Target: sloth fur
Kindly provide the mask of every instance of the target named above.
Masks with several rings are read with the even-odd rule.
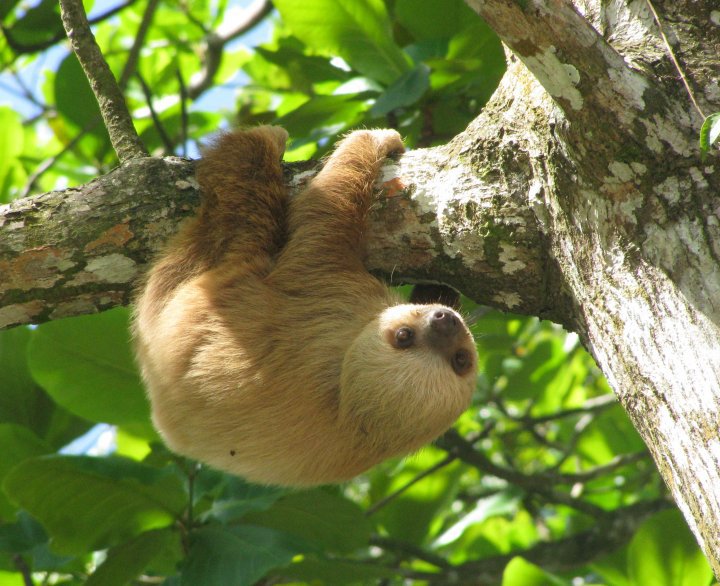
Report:
[[[459,314],[442,305],[401,304],[363,265],[365,219],[372,199],[374,182],[386,155],[403,151],[400,135],[390,130],[360,130],[341,141],[320,172],[298,196],[289,198],[280,163],[288,135],[281,127],[264,127],[222,134],[206,152],[196,172],[204,200],[197,217],[187,222],[152,267],[137,301],[134,323],[137,355],[151,402],[154,422],[170,449],[255,482],[293,486],[306,486],[347,480],[389,457],[411,453],[446,430],[468,405],[475,382],[477,358],[473,339]]]

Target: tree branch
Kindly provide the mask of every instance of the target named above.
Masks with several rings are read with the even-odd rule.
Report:
[[[589,530],[583,531],[564,539],[548,542],[541,542],[527,550],[465,563],[453,568],[453,572],[459,576],[455,584],[468,586],[477,585],[497,584],[501,582],[503,573],[508,563],[515,557],[519,556],[541,567],[547,572],[557,572],[573,569],[609,554],[626,544],[644,520],[653,514],[670,507],[671,502],[664,500],[642,502],[617,509],[607,514]],[[434,579],[430,579],[430,584],[447,584],[445,575],[439,575]]]
[[[676,125],[676,119],[668,114],[675,108],[684,108],[684,103],[672,104],[666,90],[644,72],[631,68],[628,62],[577,10],[570,0],[538,0],[526,3],[501,0],[466,0],[467,4],[482,16],[550,95],[569,121],[574,143],[585,147],[588,155],[597,156],[599,144],[627,144],[629,135],[643,147],[650,137],[655,140],[662,134],[660,126]],[[648,110],[656,111],[659,119],[649,125],[645,119]],[[691,121],[698,131],[703,119],[695,115]],[[592,127],[591,138],[585,131]]]
[[[235,23],[224,32],[211,32],[207,34],[204,41],[205,45],[203,68],[198,77],[191,82],[187,92],[190,98],[195,99],[213,85],[214,77],[221,65],[223,52],[226,44],[230,41],[249,31],[262,21],[274,9],[271,0],[256,0],[250,6],[246,8],[242,19]]]
[[[51,319],[93,312],[128,303],[134,282],[143,264],[199,201],[192,162],[172,157],[164,159],[135,159],[108,174],[80,187],[17,200],[0,207],[0,258],[0,327],[26,323],[38,323]]]
[[[6,276],[0,284],[0,328],[96,311],[129,302],[133,285],[152,255],[199,202],[191,161],[171,157],[163,159],[139,158],[79,188],[45,194],[0,207],[0,273]],[[503,188],[478,179],[487,173],[448,147],[411,151],[398,162],[386,165],[378,182],[382,193],[368,222],[368,267],[392,283],[415,281],[443,281],[481,302],[524,313],[546,314],[553,308],[546,294],[545,250],[522,193],[506,193]],[[310,177],[314,163],[287,166],[287,176],[291,189],[296,189]]]
[[[138,136],[126,106],[122,92],[100,50],[90,29],[86,14],[81,0],[60,0],[63,24],[72,47],[89,81],[98,102],[102,116],[113,146],[121,162],[148,155],[147,151]]]

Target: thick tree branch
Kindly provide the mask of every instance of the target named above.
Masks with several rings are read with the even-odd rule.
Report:
[[[570,0],[537,0],[525,3],[502,0],[466,0],[469,6],[481,15],[533,75],[558,105],[569,123],[568,129],[577,148],[590,157],[603,156],[603,145],[627,145],[630,139],[640,148],[649,148],[661,155],[666,142],[672,137],[671,149],[683,155],[697,149],[696,145],[686,139],[690,126],[697,133],[704,119],[695,111],[693,116],[677,116],[691,102],[684,92],[675,100],[670,99],[667,89],[645,70],[630,66],[629,60],[615,49],[577,9]],[[648,13],[644,26],[655,28],[652,14]]]
[[[194,165],[189,161],[176,158],[158,159],[137,159],[82,187],[21,199],[0,207],[0,289],[0,327],[26,323],[35,323],[71,315],[95,312],[128,302],[141,266],[199,201],[194,175]]]
[[[6,276],[0,285],[0,327],[39,322],[65,316],[91,312],[129,302],[133,285],[151,256],[199,202],[192,161],[171,157],[163,159],[137,159],[84,186],[13,202],[0,208],[0,272]],[[382,192],[369,221],[368,267],[392,283],[439,280],[451,285],[478,300],[509,310],[545,314],[552,309],[545,290],[543,247],[531,213],[522,207],[521,194],[505,194],[478,178],[480,174],[466,158],[447,148],[417,150],[405,155],[400,162],[386,165],[378,183]],[[298,189],[312,174],[312,164],[288,166],[287,175],[291,189]]]
[[[89,81],[96,98],[113,146],[121,162],[148,155],[147,151],[138,136],[126,106],[122,92],[100,50],[90,29],[86,14],[81,0],[60,0],[63,24],[72,47]]]

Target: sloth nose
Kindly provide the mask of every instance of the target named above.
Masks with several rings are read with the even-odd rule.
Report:
[[[440,335],[449,336],[453,335],[458,330],[458,319],[454,313],[447,309],[437,309],[432,314],[430,322],[431,328]]]

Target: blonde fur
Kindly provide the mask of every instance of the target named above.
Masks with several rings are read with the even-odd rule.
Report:
[[[342,141],[304,192],[289,201],[280,162],[288,134],[278,127],[261,127],[224,134],[205,153],[196,173],[205,199],[197,217],[183,226],[150,271],[136,304],[134,327],[137,355],[152,405],[154,423],[171,449],[259,483],[302,486],[347,480],[388,457],[412,452],[444,431],[467,406],[474,384],[477,359],[471,336],[458,315],[440,305],[402,305],[363,266],[363,233],[376,175],[386,155],[403,150],[401,139],[394,130],[356,131]],[[400,328],[412,329],[411,347],[401,347],[396,335]]]

